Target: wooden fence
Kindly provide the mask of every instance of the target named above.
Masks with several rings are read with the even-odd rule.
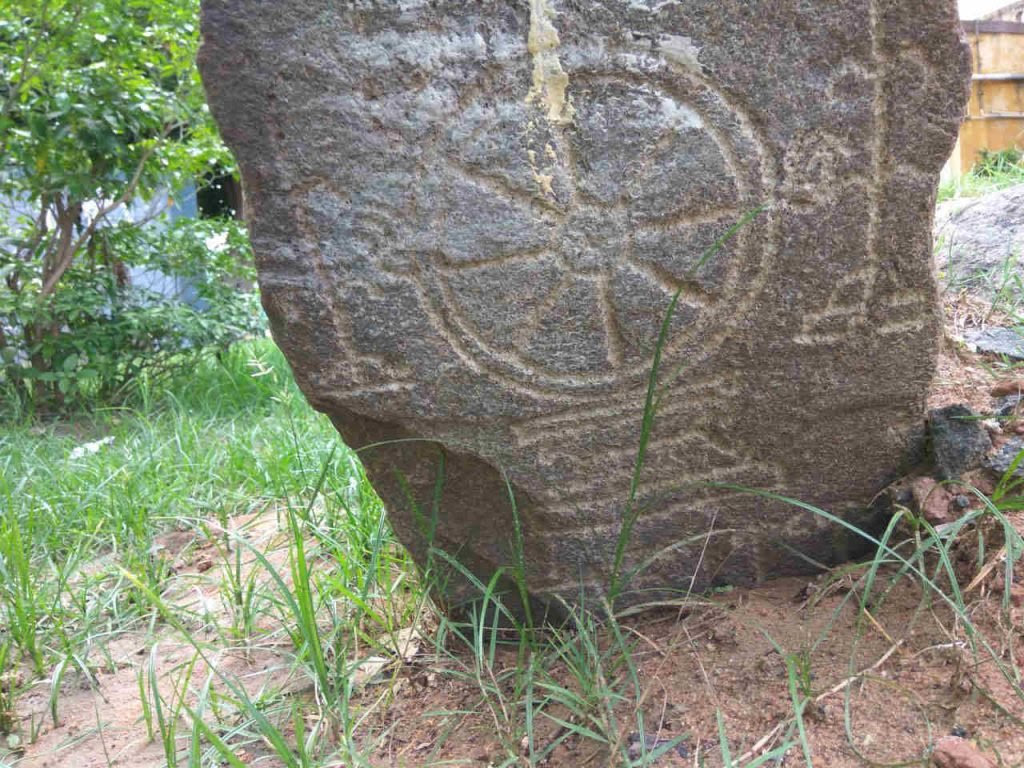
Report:
[[[1024,149],[1024,24],[1008,21],[985,20],[964,22],[965,31],[973,53],[974,71],[967,119],[962,128],[957,146],[945,172],[945,176],[955,178],[970,170],[978,160],[982,151],[998,151],[1008,149]]]

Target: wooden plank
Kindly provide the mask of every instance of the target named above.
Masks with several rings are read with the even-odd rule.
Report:
[[[1001,34],[1024,35],[1024,23],[995,20],[980,20],[978,21],[963,21],[963,27],[964,31],[969,34]]]
[[[975,120],[1004,120],[1011,119],[1021,123],[1024,119],[1024,112],[994,112],[976,116],[970,116],[964,119],[968,121]]]
[[[1024,81],[1024,73],[980,73],[973,75],[972,80],[977,81],[1008,82]]]

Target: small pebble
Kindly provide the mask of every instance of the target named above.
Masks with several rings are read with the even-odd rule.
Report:
[[[933,764],[939,768],[996,768],[995,763],[982,754],[970,742],[955,736],[947,736],[939,739],[932,756]]]

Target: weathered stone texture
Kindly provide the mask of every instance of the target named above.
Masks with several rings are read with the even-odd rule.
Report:
[[[951,291],[958,292],[965,288],[982,299],[992,300],[1010,280],[1020,279],[1024,271],[1021,258],[1024,253],[1024,185],[1017,185],[974,199],[960,199],[948,201],[940,206],[935,228],[937,265],[944,274],[946,284]]]
[[[512,495],[522,522],[529,587],[539,597],[601,591],[608,578],[638,443],[646,380],[661,320],[675,292],[682,296],[665,348],[666,387],[641,483],[642,512],[629,551],[629,565],[653,559],[634,585],[661,593],[806,570],[789,546],[827,563],[847,554],[847,543],[815,517],[755,496],[703,485],[709,481],[770,489],[852,515],[895,475],[918,438],[937,345],[937,299],[930,263],[930,230],[938,171],[951,150],[965,102],[970,59],[959,37],[955,0],[359,0],[204,0],[202,68],[214,112],[242,167],[265,308],[303,391],[352,445],[413,439],[370,449],[361,454],[402,538],[422,561],[441,457],[444,461],[434,540],[483,575],[513,561]],[[760,205],[766,210],[698,270],[699,258],[732,224]]]

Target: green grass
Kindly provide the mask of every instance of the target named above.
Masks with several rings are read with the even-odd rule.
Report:
[[[38,674],[51,659],[70,652],[111,620],[120,625],[147,609],[133,598],[133,590],[108,567],[115,562],[157,589],[168,578],[170,561],[159,549],[159,532],[221,521],[308,493],[326,459],[339,443],[327,420],[313,413],[290,384],[277,350],[266,341],[234,349],[223,361],[210,360],[175,388],[156,397],[140,392],[137,407],[100,411],[75,423],[73,430],[64,425],[27,424],[8,426],[0,441],[0,531],[1,607],[16,644],[30,657]],[[363,481],[355,461],[336,464],[331,488],[347,495]],[[89,593],[118,586],[101,607]],[[96,451],[75,454],[91,443]]]
[[[477,610],[458,620],[437,613],[428,595],[432,572],[418,573],[394,538],[355,455],[342,445],[330,423],[305,405],[277,348],[265,339],[239,346],[158,392],[140,387],[128,407],[99,411],[67,423],[12,423],[0,439],[0,681],[0,726],[23,743],[33,741],[41,723],[18,724],[18,698],[35,684],[49,685],[52,721],[61,720],[62,691],[76,684],[95,687],[98,672],[118,670],[110,645],[131,632],[144,637],[148,653],[138,661],[133,678],[146,731],[171,766],[237,765],[239,749],[254,750],[285,766],[370,765],[370,756],[388,734],[375,717],[393,699],[403,631],[433,628],[424,642],[448,679],[477,688],[476,712],[487,713],[505,752],[504,765],[538,765],[569,737],[594,743],[615,765],[650,766],[686,734],[646,747],[648,692],[633,661],[635,643],[607,605],[566,607],[571,619],[562,627],[538,628],[511,611],[495,591],[500,575],[482,585]],[[179,563],[159,543],[174,530],[213,556],[206,575],[174,572]],[[252,687],[245,676],[224,670],[225,653],[270,659],[277,681]],[[369,706],[359,675],[383,658]],[[165,660],[166,649],[183,643],[194,650],[185,659]],[[250,527],[269,517],[273,536],[262,542]],[[435,562],[459,569],[448,553],[435,552]],[[628,737],[641,734],[639,755],[629,753]],[[215,595],[193,600],[190,593],[213,585]],[[558,735],[542,741],[537,734],[546,727]],[[465,713],[445,714],[455,724]]]
[[[1003,152],[989,153],[983,156],[971,171],[954,180],[943,182],[939,189],[939,203],[959,198],[971,198],[981,196],[1013,186],[1024,183],[1024,162],[1019,151],[1010,150]]]
[[[286,379],[287,371],[273,345],[262,342],[234,349],[222,362],[207,361],[193,376],[158,396],[141,393],[136,408],[101,410],[68,426],[39,424],[8,425],[0,439],[0,496],[8,513],[19,521],[30,546],[41,546],[54,553],[150,550],[152,533],[184,519],[223,516],[252,511],[277,498],[304,493],[316,479],[315,475],[339,440],[327,420],[313,413]],[[112,441],[85,455],[74,456],[75,448],[106,439]]]
[[[413,578],[412,566],[393,540],[381,507],[354,454],[344,447],[329,420],[311,410],[296,388],[278,349],[266,339],[240,345],[218,360],[213,358],[158,393],[139,388],[128,407],[98,411],[69,423],[8,423],[0,437],[0,679],[21,682],[0,686],[0,727],[12,731],[17,697],[35,679],[50,677],[58,690],[68,670],[88,681],[99,667],[116,668],[106,647],[125,632],[161,633],[152,620],[160,616],[192,637],[210,629],[207,607],[180,600],[190,587],[173,573],[173,554],[161,549],[161,535],[175,530],[211,547],[216,558],[210,575],[220,584],[222,603],[229,608],[213,628],[220,646],[255,649],[287,638],[292,649],[290,665],[311,672],[320,710],[328,713],[332,735],[342,728],[335,705],[347,682],[345,645],[363,633],[372,636],[407,618],[375,605],[379,590]],[[162,743],[172,766],[188,680],[166,700],[157,688],[156,648],[139,686],[148,728]],[[231,524],[238,516],[262,514],[278,519],[288,562],[273,561],[273,550],[253,547]],[[313,558],[338,566],[311,573]],[[336,630],[321,637],[327,616],[333,618]],[[248,698],[235,701],[242,711]]]
[[[678,731],[661,740],[651,698],[659,680],[644,678],[638,661],[642,636],[617,614],[613,603],[635,574],[618,565],[606,602],[590,606],[582,592],[564,625],[540,627],[505,603],[497,588],[504,576],[517,583],[523,601],[525,561],[520,535],[512,567],[483,584],[447,553],[434,550],[426,572],[418,572],[395,540],[354,453],[343,446],[330,423],[305,405],[277,348],[265,339],[241,345],[160,391],[138,390],[130,407],[102,411],[68,424],[10,423],[0,438],[0,732],[18,736],[6,756],[0,741],[0,767],[15,763],[19,745],[33,741],[42,723],[18,717],[19,698],[35,685],[50,687],[49,720],[60,721],[63,691],[76,684],[98,690],[97,673],[118,671],[110,645],[126,635],[142,637],[147,651],[133,668],[143,724],[169,766],[242,766],[257,754],[264,765],[293,767],[368,766],[392,734],[385,713],[401,692],[404,645],[415,632],[424,657],[446,680],[474,693],[467,709],[431,713],[445,724],[423,766],[438,761],[445,741],[470,717],[483,718],[499,744],[494,766],[539,766],[568,740],[589,744],[609,767],[651,766],[689,736]],[[952,565],[954,547],[963,533],[978,531],[977,570],[992,560],[992,550],[1003,545],[1005,596],[1024,546],[1005,514],[1023,507],[1020,484],[1008,479],[980,508],[941,532],[901,510],[875,545],[875,558],[835,571],[850,587],[821,636],[796,649],[772,643],[785,663],[791,712],[761,746],[730,743],[721,706],[717,707],[717,760],[736,768],[778,764],[780,757],[809,766],[814,758],[806,715],[825,696],[843,692],[849,742],[856,742],[850,715],[853,686],[869,679],[873,667],[850,666],[845,690],[817,691],[810,660],[846,610],[855,611],[857,638],[871,631],[871,619],[901,583],[910,583],[922,593],[920,612],[948,611],[976,669],[988,664],[1020,691],[1021,669],[999,640],[979,632]],[[436,610],[429,596],[434,568],[460,571],[481,597],[467,616],[449,617]],[[175,558],[159,545],[174,530],[211,559],[205,572],[179,571],[189,552]],[[653,367],[641,437],[652,429],[661,392],[658,363]],[[799,507],[840,528],[849,525],[818,508],[754,490],[733,488]],[[238,657],[261,665],[262,675],[245,674],[229,663]],[[625,516],[620,549],[625,549],[633,516]],[[190,649],[184,658],[168,655],[171,647]],[[995,542],[985,538],[984,530],[1000,532]]]

